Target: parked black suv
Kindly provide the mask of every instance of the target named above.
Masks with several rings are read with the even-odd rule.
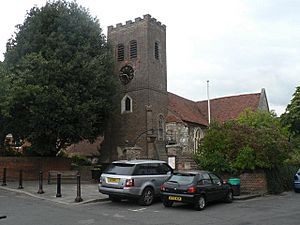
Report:
[[[196,210],[203,210],[208,202],[219,200],[223,200],[230,203],[233,199],[233,192],[230,184],[226,184],[221,178],[214,174],[210,172],[206,171],[191,171],[187,172],[175,172],[161,187],[162,200],[165,207],[171,207],[174,202],[178,202],[189,203],[193,204]]]

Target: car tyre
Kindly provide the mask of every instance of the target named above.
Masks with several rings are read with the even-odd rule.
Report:
[[[294,188],[294,192],[296,193],[300,193],[300,189]]]
[[[166,207],[172,207],[172,206],[174,202],[167,199],[168,198],[163,198],[163,205]]]
[[[148,187],[146,187],[143,191],[141,197],[139,199],[139,204],[144,206],[148,206],[152,204],[154,199],[154,192],[152,188]]]
[[[198,211],[199,211],[203,210],[206,206],[206,200],[204,195],[203,195],[196,197],[194,205],[194,208]]]
[[[225,202],[228,203],[232,203],[233,199],[233,191],[231,190],[230,189],[226,195]]]
[[[116,196],[109,195],[109,199],[113,202],[121,202],[121,198],[120,198]]]

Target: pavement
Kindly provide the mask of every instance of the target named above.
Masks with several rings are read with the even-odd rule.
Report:
[[[1,186],[0,184],[0,189],[25,194],[37,198],[58,203],[69,205],[74,205],[85,204],[93,202],[106,201],[108,200],[108,196],[100,193],[98,190],[98,184],[94,182],[81,182],[81,194],[82,202],[75,202],[77,195],[77,183],[62,183],[61,188],[61,197],[56,197],[57,189],[57,184],[55,183],[47,184],[46,180],[43,183],[43,188],[44,194],[38,194],[39,186],[39,181],[23,181],[23,189],[19,189],[19,182],[7,182],[7,186]],[[262,196],[262,194],[256,194],[242,193],[238,196],[234,196],[234,200],[246,200]]]
[[[50,201],[67,205],[74,205],[92,203],[90,202],[106,201],[108,200],[108,196],[100,193],[98,190],[98,184],[94,182],[81,182],[81,194],[82,202],[75,202],[77,195],[77,183],[61,183],[61,197],[56,197],[57,189],[57,184],[55,183],[47,184],[47,180],[43,182],[43,188],[44,194],[38,194],[39,186],[39,181],[23,181],[23,189],[18,189],[20,183],[16,182],[10,182],[8,181],[6,186],[0,186],[0,191],[3,190],[11,191],[28,195],[37,198]]]

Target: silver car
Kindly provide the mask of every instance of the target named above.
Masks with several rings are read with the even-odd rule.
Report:
[[[102,174],[100,178],[99,192],[109,195],[110,200],[115,201],[119,201],[124,198],[127,199],[133,198],[138,199],[139,204],[147,206],[147,205],[151,205],[155,197],[160,195],[160,185],[164,183],[172,174],[172,169],[165,161],[155,160],[120,160],[112,163],[108,167]]]

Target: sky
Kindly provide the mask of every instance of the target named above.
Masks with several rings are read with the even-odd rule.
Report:
[[[280,116],[290,102],[296,87],[300,85],[300,0],[294,0],[168,0],[111,0],[107,1],[93,0],[77,0],[77,3],[89,9],[92,16],[98,18],[104,34],[107,35],[107,26],[125,22],[149,14],[167,26],[167,57],[168,91],[189,99],[196,101],[207,99],[207,80],[209,80],[209,97],[214,98],[235,95],[260,92],[262,88],[266,89],[270,109],[275,111]],[[27,11],[34,6],[42,7],[46,0],[0,0],[0,60],[3,61],[6,43],[16,30],[15,25],[23,23]]]

